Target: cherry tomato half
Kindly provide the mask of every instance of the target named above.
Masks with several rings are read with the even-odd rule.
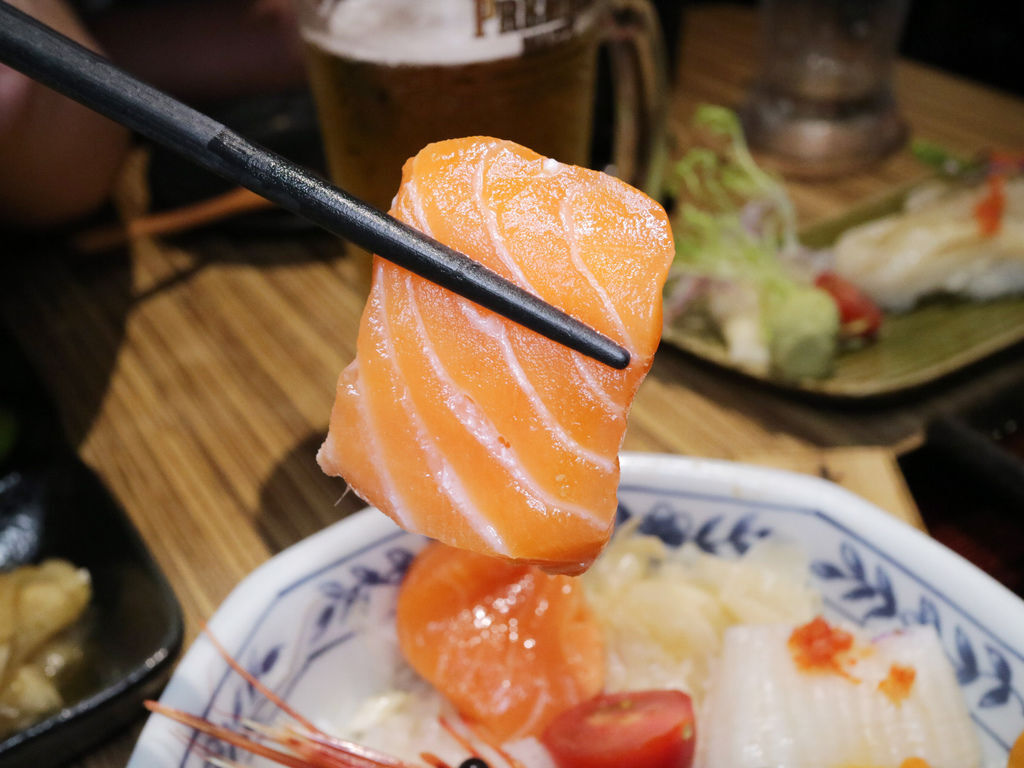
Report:
[[[693,760],[696,731],[692,703],[689,696],[677,690],[653,690],[602,695],[573,707],[557,717],[542,735],[541,740],[559,768],[689,768]]]
[[[882,312],[876,304],[854,284],[834,272],[822,272],[815,281],[815,285],[830,294],[839,310],[841,328],[848,337],[873,338],[879,331],[883,318]]]

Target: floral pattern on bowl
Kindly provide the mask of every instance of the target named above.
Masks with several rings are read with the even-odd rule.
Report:
[[[1004,767],[1009,747],[1024,727],[1024,603],[973,566],[928,538],[838,487],[819,479],[772,470],[669,456],[625,454],[619,496],[619,520],[638,518],[638,531],[658,536],[674,548],[689,542],[708,553],[735,558],[762,537],[777,536],[800,542],[810,557],[812,579],[824,596],[827,613],[879,634],[912,624],[934,625],[954,667],[982,742],[986,768]],[[211,629],[252,674],[313,720],[343,722],[358,702],[390,685],[398,660],[389,631],[399,581],[424,539],[402,532],[376,511],[364,511],[298,544],[261,567],[235,590],[211,621]],[[162,699],[165,704],[201,714],[229,726],[243,719],[267,724],[279,716],[275,707],[230,669],[203,639],[184,658]],[[128,766],[200,768],[210,753],[247,763],[249,757],[215,741],[198,738],[161,718],[150,718]]]

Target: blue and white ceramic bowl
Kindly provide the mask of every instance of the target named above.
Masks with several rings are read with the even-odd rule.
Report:
[[[640,519],[639,531],[655,534],[674,547],[691,541],[703,550],[727,557],[739,555],[760,537],[781,536],[801,542],[810,557],[813,578],[824,594],[827,614],[858,624],[874,634],[905,625],[933,624],[954,667],[983,746],[986,768],[1005,767],[1009,746],[1024,729],[1024,602],[982,572],[933,540],[833,484],[812,477],[736,464],[647,454],[625,454],[622,459],[620,517]],[[211,629],[229,651],[260,679],[308,717],[343,721],[359,702],[386,687],[398,658],[382,651],[380,628],[391,622],[399,579],[424,540],[399,530],[380,513],[367,509],[301,542],[260,567],[236,588],[210,621]],[[184,657],[160,701],[229,725],[242,718],[267,723],[277,716],[274,707],[229,669],[208,642],[200,638]],[[185,729],[155,715],[145,726],[128,768],[199,768],[215,743],[198,741]]]

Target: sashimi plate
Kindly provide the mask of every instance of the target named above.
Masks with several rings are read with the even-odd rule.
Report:
[[[722,557],[736,557],[762,537],[779,537],[800,543],[809,557],[811,578],[824,595],[827,617],[852,622],[873,635],[915,624],[933,625],[953,666],[981,742],[985,768],[1003,768],[1014,739],[1024,730],[1024,602],[969,563],[925,535],[832,483],[813,477],[731,463],[650,454],[623,455],[619,519],[637,519],[640,532],[657,535],[673,548],[688,543]],[[392,622],[398,585],[411,558],[426,541],[402,531],[372,508],[352,516],[295,545],[257,569],[234,590],[209,623],[213,634],[261,681],[317,724],[345,722],[362,700],[385,689],[400,659],[379,642],[382,627]],[[230,669],[205,638],[198,639],[181,662],[160,701],[236,729],[241,721],[270,722],[278,717],[277,709]],[[248,757],[154,715],[144,727],[128,768],[200,768],[211,753],[247,763]]]
[[[952,298],[936,298],[924,302],[908,312],[886,315],[880,336],[875,343],[840,353],[831,376],[820,379],[782,380],[765,371],[732,361],[721,337],[709,331],[672,326],[665,329],[663,340],[689,353],[757,379],[780,386],[837,398],[868,398],[893,394],[933,382],[1024,340],[1024,297],[1009,297],[986,302],[974,302]],[[840,216],[810,226],[801,231],[800,240],[810,248],[830,247],[846,229],[902,209],[903,201],[916,185],[910,185],[852,208]]]

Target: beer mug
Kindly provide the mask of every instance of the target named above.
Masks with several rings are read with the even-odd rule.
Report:
[[[513,140],[562,162],[589,165],[599,47],[609,45],[616,109],[612,171],[637,187],[653,192],[657,183],[666,92],[663,47],[656,15],[646,0],[302,0],[299,5],[301,29],[331,177],[341,188],[383,210],[388,208],[400,182],[402,164],[429,142],[478,134]]]

